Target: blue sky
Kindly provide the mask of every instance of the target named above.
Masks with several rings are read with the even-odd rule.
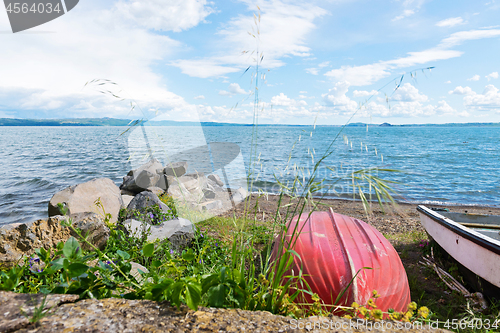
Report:
[[[288,124],[344,124],[354,113],[353,122],[406,124],[411,123],[500,122],[500,4],[499,0],[457,1],[396,0],[390,1],[333,0],[329,1],[257,1],[131,0],[109,1],[82,0],[73,10],[56,20],[23,32],[12,34],[5,9],[0,8],[0,117],[19,118],[61,118],[94,117],[137,118],[252,123],[254,109],[256,49],[263,55],[259,77],[259,123]],[[119,85],[83,85],[93,79],[109,79]],[[120,96],[123,100],[98,92],[102,87]],[[408,73],[396,91],[394,80],[404,73]],[[409,74],[413,70],[435,66],[432,71],[416,71],[416,79]],[[258,38],[251,37],[256,34],[256,23],[260,26]]]

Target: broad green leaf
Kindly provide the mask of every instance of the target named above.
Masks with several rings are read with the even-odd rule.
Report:
[[[193,282],[186,284],[186,296],[185,294],[186,304],[187,304],[189,308],[196,311],[201,300],[201,287],[199,283]]]
[[[149,243],[145,245],[142,250],[142,254],[146,257],[151,257],[153,255],[154,251],[154,244],[150,243]]]
[[[213,286],[219,283],[220,282],[219,277],[220,276],[216,273],[214,273],[204,277],[202,283],[202,294],[204,294]]]
[[[75,258],[80,252],[81,254],[80,246],[79,242],[73,237],[70,237],[65,243],[62,249],[63,253],[66,258]]]
[[[89,266],[86,265],[81,263],[74,263],[70,265],[69,264],[68,270],[71,277],[77,277],[83,274],[88,270]]]
[[[65,258],[59,258],[51,262],[51,266],[54,270],[58,270],[63,268],[64,266],[64,262],[68,260]]]
[[[182,258],[187,261],[191,261],[195,259],[195,254],[194,254],[192,249],[188,249],[188,251],[184,252],[183,251]]]
[[[121,250],[117,250],[117,252],[116,252],[118,256],[119,256],[125,260],[126,260],[130,259],[130,255],[126,252]]]
[[[208,301],[210,306],[215,307],[219,307],[219,308],[223,306],[226,298],[227,290],[228,288],[223,284],[219,284],[209,289],[207,294],[208,296]]]
[[[181,292],[185,284],[184,282],[180,281],[179,281],[171,285],[171,297],[172,303],[173,303],[178,307],[180,307],[180,298]]]

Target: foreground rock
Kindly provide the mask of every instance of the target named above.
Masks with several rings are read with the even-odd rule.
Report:
[[[61,221],[67,218],[59,215],[43,220],[39,220],[24,224],[12,224],[0,226],[0,267],[10,267],[23,257],[24,255],[29,256],[35,253],[36,249],[44,247],[46,249],[55,248],[60,241],[65,242],[72,234],[71,230],[62,226]],[[70,216],[73,220],[73,226],[81,229],[83,234],[88,233],[88,239],[101,249],[104,248],[109,237],[109,229],[104,223],[101,217],[94,213],[78,213]],[[73,236],[78,237],[74,233]]]
[[[111,222],[116,223],[120,209],[123,205],[120,189],[114,183],[111,179],[105,178],[98,178],[85,183],[80,184],[69,187],[55,194],[49,202],[48,213],[50,217],[58,215],[63,215],[57,204],[62,203],[68,210],[68,214],[88,212],[93,212],[98,214],[102,214],[102,210],[94,204],[99,198],[106,213],[111,214]]]
[[[83,300],[75,302],[77,296],[69,295],[49,295],[47,299],[49,304],[45,308],[49,310],[49,315],[40,320],[37,326],[31,325],[20,309],[24,309],[28,319],[32,316],[35,304],[40,304],[44,295],[38,295],[17,294],[9,292],[0,292],[0,332],[164,332],[313,332],[431,332],[440,333],[449,331],[424,328],[418,329],[380,329],[374,328],[370,330],[362,327],[352,328],[349,321],[336,317],[313,317],[296,321],[288,317],[273,315],[269,312],[228,309],[200,308],[196,312],[185,308],[178,309],[167,304],[143,300],[106,299],[100,300]],[[314,330],[305,328],[314,326],[324,328]],[[343,326],[347,329],[334,329]]]

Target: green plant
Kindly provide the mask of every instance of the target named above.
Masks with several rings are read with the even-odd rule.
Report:
[[[54,307],[55,306],[49,307],[51,308],[45,309],[45,308],[47,304],[47,300],[48,294],[44,294],[44,295],[40,304],[36,304],[34,307],[33,313],[30,317],[21,307],[21,314],[26,317],[31,324],[36,324],[42,319],[50,314],[50,312]],[[32,298],[32,302],[36,302],[34,298]]]

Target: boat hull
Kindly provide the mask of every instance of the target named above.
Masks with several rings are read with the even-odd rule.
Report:
[[[376,301],[376,306],[384,312],[391,308],[397,311],[405,311],[411,301],[409,288],[406,272],[394,247],[373,227],[360,220],[334,213],[330,208],[330,212],[314,212],[309,215],[304,213],[300,218],[295,217],[289,225],[286,237],[291,239],[295,226],[300,230],[293,248],[299,255],[301,260],[295,256],[293,271],[298,272],[302,267],[302,274],[314,293],[318,294],[325,304],[333,305],[338,295],[347,290],[336,305],[351,305],[354,301],[361,305],[367,304],[368,300],[373,297],[372,293],[375,289],[380,296]],[[272,259],[276,258],[280,240],[276,239]],[[310,303],[311,299],[306,296],[306,300]]]
[[[460,264],[473,273],[496,287],[500,289],[500,242],[479,232],[474,230],[448,218],[424,206],[418,206],[417,209],[420,214],[421,222],[427,232],[441,248]]]

